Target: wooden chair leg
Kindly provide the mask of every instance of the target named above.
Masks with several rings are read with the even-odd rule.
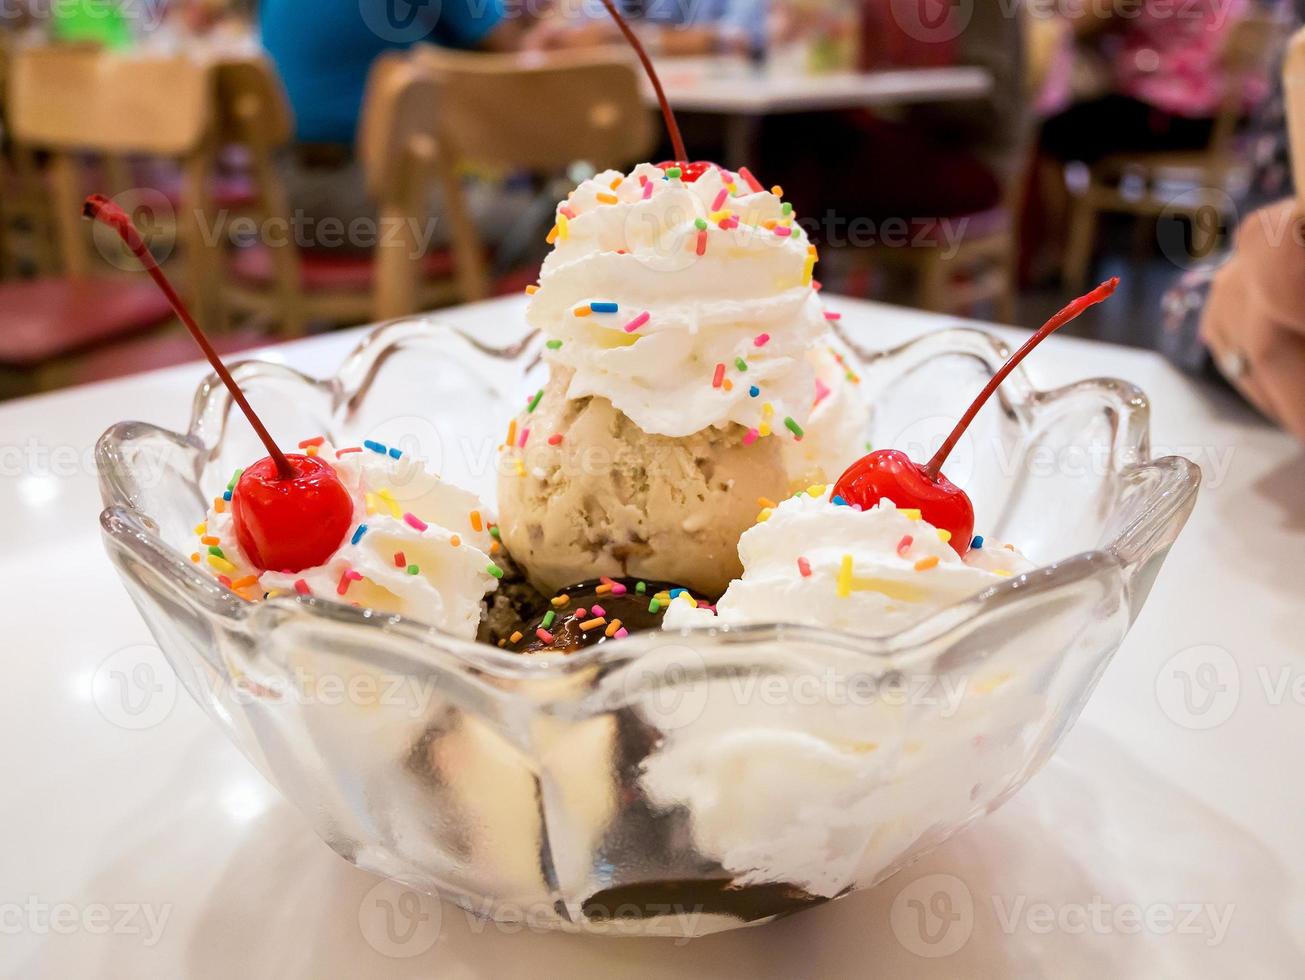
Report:
[[[256,185],[258,197],[255,216],[265,230],[260,245],[269,249],[273,267],[273,282],[271,293],[275,303],[275,314],[272,318],[272,327],[280,336],[297,337],[306,334],[309,323],[309,304],[303,289],[299,247],[293,232],[288,194],[271,148],[258,138],[248,143],[250,172]],[[285,222],[285,239],[271,235],[272,227]]]
[[[487,298],[490,293],[490,280],[478,229],[468,207],[461,181],[451,168],[441,160],[437,165],[446,213],[450,223],[452,251],[455,263],[455,275],[464,303]]]
[[[64,275],[83,276],[90,272],[90,258],[86,245],[89,235],[80,215],[81,174],[77,161],[68,153],[57,153],[50,160],[50,201],[53,212],[61,269]]]
[[[925,250],[918,266],[916,287],[917,293],[916,305],[923,310],[943,313],[952,311],[952,303],[947,295],[948,263],[943,257],[940,249],[931,248]]]
[[[225,215],[218,215],[213,208],[208,181],[211,170],[208,150],[200,150],[184,161],[181,200],[182,214],[177,218],[178,238],[184,241],[188,290],[199,323],[213,329],[226,328],[220,288],[220,270],[217,266],[224,254]],[[211,240],[215,232],[220,236],[216,243]]]
[[[418,292],[421,275],[421,257],[417,254],[420,247],[414,228],[415,215],[409,214],[404,207],[388,204],[381,209],[380,216],[381,239],[375,252],[375,277],[374,314],[377,320],[387,320],[414,314],[419,310]]]
[[[17,265],[11,245],[11,238],[10,215],[5,205],[4,194],[10,193],[7,186],[0,196],[0,279],[7,279],[17,274]]]
[[[1156,247],[1158,231],[1158,220],[1155,215],[1147,214],[1138,214],[1133,217],[1132,240],[1132,257],[1137,261],[1145,261],[1153,255]]]
[[[1091,184],[1084,194],[1075,201],[1071,209],[1069,224],[1069,234],[1066,249],[1062,277],[1065,288],[1072,293],[1081,292],[1087,279],[1096,236],[1098,213]]]

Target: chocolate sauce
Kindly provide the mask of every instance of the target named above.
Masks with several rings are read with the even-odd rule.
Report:
[[[566,588],[550,599],[548,610],[528,620],[504,645],[505,650],[522,653],[570,653],[616,639],[619,630],[632,633],[660,628],[662,616],[669,602],[667,595],[671,590],[680,591],[681,587],[669,583],[628,578],[585,581]]]

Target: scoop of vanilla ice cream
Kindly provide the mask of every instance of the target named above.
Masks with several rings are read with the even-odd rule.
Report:
[[[686,437],[673,438],[645,433],[605,398],[567,399],[568,371],[557,369],[532,411],[523,412],[513,425],[515,441],[526,443],[501,461],[498,496],[504,545],[541,591],[549,592],[603,574],[682,583],[701,594],[718,595],[741,570],[737,548],[739,535],[755,521],[758,497],[780,497],[789,489],[780,442],[771,438],[743,445],[741,427],[710,428]]]
[[[600,573],[662,578],[715,595],[738,573],[737,535],[752,522],[758,497],[780,498],[800,486],[835,479],[860,452],[867,411],[855,374],[846,368],[813,282],[815,250],[781,198],[726,170],[714,167],[689,184],[645,163],[627,175],[608,170],[581,184],[557,210],[557,224],[527,316],[547,341],[544,357],[551,374],[542,396],[515,420],[500,471],[499,504],[506,545],[541,588],[558,588]]]
[[[799,623],[871,636],[893,634],[1010,576],[1033,569],[1033,564],[1012,548],[987,545],[960,557],[941,531],[919,518],[918,511],[899,509],[888,499],[865,511],[832,502],[830,492],[821,487],[819,493],[802,492],[784,501],[742,535],[738,547],[744,575],[730,584],[713,612],[682,597],[672,601],[662,621],[665,629],[720,624]]]
[[[244,553],[236,537],[231,509],[225,501],[215,501],[201,530],[200,555],[210,571],[226,578],[240,595],[253,600],[272,593],[300,593],[420,620],[468,640],[475,637],[485,594],[498,587],[491,552],[496,550],[487,513],[475,495],[443,481],[413,458],[365,450],[339,453],[327,442],[315,448],[316,455],[333,467],[353,501],[354,515],[348,534],[326,564],[292,573],[258,570]],[[219,555],[209,552],[215,538]]]

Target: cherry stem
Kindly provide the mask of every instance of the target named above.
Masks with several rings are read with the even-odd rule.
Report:
[[[936,481],[947,458],[975,417],[990,397],[1024,358],[1045,339],[1061,327],[1077,317],[1090,307],[1106,299],[1114,292],[1120,281],[1118,277],[1113,277],[1086,294],[1070,302],[1048,320],[1006,362],[992,377],[973,402],[924,469],[930,480]]]
[[[644,47],[625,19],[616,8],[611,0],[600,0],[603,4],[639,58],[652,84],[659,103],[672,145],[676,161],[689,162],[681,134],[675,117],[653,64]]]
[[[288,459],[276,444],[202,330],[196,322],[146,246],[145,242],[128,215],[116,204],[101,195],[88,196],[83,206],[83,215],[113,229],[135,255],[162,292],[240,408],[247,418],[274,461],[281,479],[294,479],[296,474]]]

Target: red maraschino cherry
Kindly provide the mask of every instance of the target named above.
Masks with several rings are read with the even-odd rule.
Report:
[[[128,215],[117,205],[100,195],[91,195],[82,207],[84,215],[115,230],[159,287],[270,453],[246,469],[231,493],[233,521],[238,542],[249,559],[260,569],[293,572],[325,563],[344,540],[354,515],[351,498],[331,466],[318,458],[281,452],[208,340],[152,256]]]
[[[833,494],[850,505],[868,509],[883,499],[890,499],[899,509],[919,509],[922,520],[951,533],[950,543],[962,557],[970,549],[974,526],[974,510],[968,495],[940,472],[943,464],[979,411],[1016,366],[1047,337],[1090,307],[1110,297],[1120,281],[1115,277],[1068,304],[1047,321],[992,377],[961,418],[930,461],[921,467],[900,451],[891,449],[874,451],[851,465],[834,486]]]
[[[233,491],[231,503],[236,536],[243,551],[256,566],[265,570],[295,572],[324,564],[341,545],[353,519],[352,501],[333,468],[318,457],[294,454],[286,456],[294,474],[289,480],[282,476],[274,459],[266,456],[244,470]]]
[[[655,165],[660,169],[666,171],[672,168],[680,168],[680,179],[686,183],[692,183],[696,181],[704,174],[710,170],[720,168],[717,164],[707,161],[684,162],[680,161],[664,161]]]

